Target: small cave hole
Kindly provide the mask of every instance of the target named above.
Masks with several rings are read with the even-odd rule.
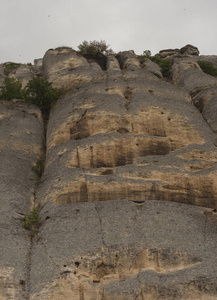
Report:
[[[114,174],[114,170],[112,169],[108,169],[104,170],[101,174],[102,175],[107,175]]]
[[[25,281],[24,280],[20,280],[19,284],[20,282],[20,285],[25,285]]]
[[[117,129],[117,132],[123,134],[129,133],[129,130],[127,128],[121,127]]]
[[[80,263],[76,261],[75,264],[76,267],[78,268],[80,264]]]

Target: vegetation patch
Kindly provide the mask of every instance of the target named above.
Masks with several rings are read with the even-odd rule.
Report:
[[[113,50],[110,48],[109,47],[104,40],[101,40],[100,42],[93,40],[95,41],[89,41],[91,42],[84,41],[78,46],[79,52],[82,55],[90,55],[94,57],[98,57],[102,55],[105,55],[114,54]]]
[[[42,176],[44,169],[44,159],[38,159],[36,163],[32,168],[33,171],[40,177]]]
[[[23,219],[23,223],[22,223],[24,228],[31,231],[36,232],[38,232],[40,226],[40,222],[39,211],[37,208],[33,208],[31,212],[27,215],[25,215]]]
[[[4,72],[7,77],[10,73],[11,73],[15,71],[21,64],[17,63],[9,62],[11,63],[5,63],[4,66]]]
[[[13,78],[6,77],[4,81],[4,85],[2,89],[1,90],[0,99],[7,100],[11,100],[15,98],[18,99],[24,99],[24,90],[22,89],[22,85],[20,81]]]
[[[211,63],[203,61],[198,61],[198,63],[203,72],[212,76],[217,77],[217,68],[214,67]]]
[[[171,59],[168,59],[170,58],[163,59],[158,56],[152,56],[150,50],[145,50],[142,55],[136,56],[142,65],[147,59],[149,59],[153,62],[158,64],[161,68],[163,76],[165,77],[169,77],[171,65]]]
[[[171,59],[168,58],[164,59],[161,58],[157,56],[154,56],[150,58],[153,62],[158,64],[161,67],[163,76],[165,77],[169,77],[170,70],[171,66]]]
[[[18,99],[23,99],[29,102],[38,106],[41,110],[43,115],[44,115],[45,119],[48,118],[50,110],[52,107],[60,97],[60,96],[64,95],[66,91],[61,90],[53,88],[51,83],[41,78],[37,77],[29,81],[26,87],[22,90],[22,85],[20,81],[13,78],[6,77],[4,81],[4,86],[1,90],[0,99],[7,100],[11,100],[15,98]]]
[[[106,69],[107,55],[109,55],[114,54],[113,50],[110,48],[109,47],[104,40],[101,40],[100,42],[93,40],[95,41],[86,42],[88,41],[83,41],[78,47],[79,50],[78,53],[87,59],[89,62],[94,61],[98,63],[101,67],[102,69]]]
[[[151,59],[152,55],[151,57],[151,51],[149,50],[144,50],[142,55],[138,55],[137,57],[141,64],[143,64],[147,59]]]

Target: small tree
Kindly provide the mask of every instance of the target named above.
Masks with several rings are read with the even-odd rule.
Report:
[[[149,50],[144,50],[142,55],[138,55],[137,57],[141,64],[143,64],[146,60],[151,58],[151,51]]]
[[[4,81],[4,85],[1,91],[0,98],[1,99],[7,100],[11,100],[15,98],[19,99],[23,99],[24,98],[24,94],[22,89],[22,85],[20,81],[13,78],[6,77]]]
[[[37,77],[31,80],[30,80],[26,87],[25,92],[25,99],[29,102],[34,104],[38,106],[41,110],[44,115],[48,115],[50,110],[53,105],[58,99],[62,93],[62,91],[58,89],[52,88],[52,83],[49,82],[41,78]]]
[[[114,53],[112,49],[110,48],[109,50],[109,44],[108,46],[104,40],[101,40],[100,42],[93,40],[95,41],[86,42],[88,41],[83,41],[78,47],[80,54],[84,55],[88,55],[92,56],[97,57],[104,55],[112,54]]]
[[[148,58],[152,57],[151,56],[151,51],[150,50],[146,50],[144,51],[143,52],[143,56],[147,57]]]

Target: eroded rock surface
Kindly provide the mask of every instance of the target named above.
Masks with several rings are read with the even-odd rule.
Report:
[[[0,247],[1,251],[0,260],[0,299],[6,300],[19,299],[26,299],[29,287],[29,272],[30,246],[29,239],[25,230],[22,225],[24,215],[28,214],[35,200],[35,192],[37,177],[32,168],[43,153],[44,133],[43,123],[40,110],[37,108],[21,101],[14,102],[0,102],[0,160],[1,164],[0,175],[0,208],[1,212],[0,231],[1,236],[0,241]]]
[[[180,49],[160,51],[159,56],[163,58],[171,58],[170,78],[164,78],[160,66],[148,59],[141,65],[133,50],[120,53],[116,56],[108,56],[105,65],[81,56],[70,48],[65,47],[48,50],[42,60],[35,61],[34,72],[52,82],[54,87],[67,89],[67,93],[52,109],[46,129],[46,152],[44,146],[44,132],[43,121],[39,110],[21,101],[1,102],[0,129],[2,172],[1,178],[2,224],[2,249],[7,249],[13,245],[13,250],[3,250],[0,275],[0,299],[59,299],[87,300],[96,299],[104,300],[181,299],[217,299],[217,269],[216,265],[217,231],[217,200],[216,91],[217,79],[203,73],[198,64],[198,60],[217,62],[215,56],[200,57],[197,47],[188,45]],[[22,218],[36,204],[40,210],[41,226],[38,232],[33,234],[22,227]],[[46,156],[44,173],[40,179],[32,166]]]
[[[163,201],[145,201],[139,202],[134,200],[122,201],[114,200],[105,202],[78,203],[73,205],[66,205],[46,204],[41,212],[44,224],[40,234],[40,239],[33,249],[31,278],[33,283],[31,299],[160,299],[216,299],[216,251],[217,215],[209,209]]]
[[[216,148],[214,144],[213,132],[204,120],[203,116],[192,104],[192,100],[188,92],[162,80],[149,68],[141,67],[134,53],[130,51],[119,54],[118,58],[123,69],[119,69],[119,77],[112,73],[107,79],[80,85],[73,89],[62,99],[58,102],[51,114],[47,132],[47,154],[46,167],[44,175],[46,179],[40,187],[40,198],[44,203],[48,201],[63,204],[92,201],[100,201],[133,198],[139,200],[146,200],[150,199],[174,201],[216,208]],[[216,79],[203,73],[198,66],[197,70],[201,75],[201,80],[206,77],[209,82],[216,83]],[[198,160],[193,159],[191,154],[196,151],[202,153]],[[108,71],[113,68],[117,71],[117,64],[113,62]],[[179,75],[173,71],[173,75],[181,80]],[[214,160],[208,158],[211,152]]]

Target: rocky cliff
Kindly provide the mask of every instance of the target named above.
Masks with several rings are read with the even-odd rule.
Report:
[[[49,49],[42,60],[36,60],[34,66],[20,65],[6,73],[6,64],[0,65],[0,86],[6,76],[21,80],[23,87],[33,76],[42,76],[57,88],[63,88],[68,91],[51,110],[48,124],[44,123],[40,110],[35,106],[18,99],[0,102],[0,206],[1,214],[0,299],[84,300],[203,299],[217,299],[217,146],[217,78],[204,73],[197,62],[206,61],[217,67],[217,56],[200,56],[196,47],[189,45],[180,49],[159,51],[158,57],[171,60],[169,74],[165,77],[159,65],[147,58],[142,64],[132,50],[106,57],[104,68],[94,60],[86,59],[70,48]],[[39,209],[40,227],[36,229],[25,228],[23,221],[30,213],[34,207]]]

